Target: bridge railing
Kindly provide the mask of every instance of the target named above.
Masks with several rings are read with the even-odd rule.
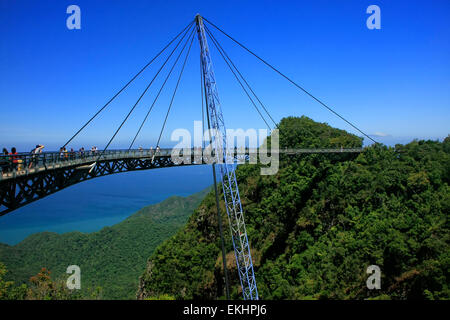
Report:
[[[77,163],[85,163],[91,161],[102,161],[111,159],[126,158],[140,158],[157,156],[162,157],[166,157],[171,156],[173,149],[171,148],[165,148],[161,149],[118,149],[102,151],[102,150],[90,151],[92,150],[82,151],[44,152],[36,154],[30,153],[20,153],[4,155],[0,155],[0,173],[6,173],[34,168],[37,167],[46,167],[60,164]],[[192,148],[192,154],[202,154],[203,150],[200,148]],[[183,154],[182,150],[178,150],[179,154]]]
[[[122,150],[107,150],[103,152],[104,150],[90,151],[44,152],[36,154],[28,153],[20,153],[4,155],[0,155],[0,173],[5,174],[23,170],[32,169],[38,167],[54,166],[55,165],[83,163],[91,161],[96,161],[102,153],[100,160],[116,159],[122,157],[132,158],[145,157],[151,157],[156,154],[159,156],[169,156],[171,149],[161,149],[156,152],[156,150],[133,149],[133,150],[124,149]]]
[[[208,156],[203,155],[204,150],[199,147],[190,149],[188,154],[183,156],[183,149],[174,149],[170,148],[158,149],[123,149],[87,151],[44,152],[38,154],[26,153],[20,153],[5,155],[0,155],[0,178],[15,176],[16,172],[26,173],[65,166],[82,165],[93,163],[96,161],[106,161],[115,159],[130,158],[151,158],[155,156],[162,157],[170,157],[174,151],[180,157],[193,157],[202,161],[216,157],[214,151]],[[362,148],[332,149],[328,148],[318,149],[291,149],[285,148],[275,151],[271,151],[268,153],[291,154],[316,153],[362,152]],[[227,154],[238,161],[245,162],[248,155],[254,155],[258,153],[260,149],[251,149],[241,147],[227,150]]]

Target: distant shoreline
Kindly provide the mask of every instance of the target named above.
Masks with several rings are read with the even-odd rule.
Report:
[[[112,226],[123,221],[131,215],[125,213],[125,215],[88,219],[66,223],[32,227],[16,228],[8,230],[1,230],[0,243],[7,244],[13,246],[24,240],[29,236],[37,233],[48,232],[63,234],[72,232],[91,233],[99,231],[105,227]],[[2,240],[4,237],[11,239],[7,242]]]
[[[73,186],[22,208],[0,218],[0,243],[11,245],[16,245],[29,236],[33,234],[46,231],[61,234],[76,231],[87,233],[99,231],[104,227],[110,226],[119,223],[142,208],[146,206],[158,203],[173,195],[188,196],[200,191],[212,184],[211,170],[209,166],[194,166],[165,169],[161,169],[115,175],[104,177]]]

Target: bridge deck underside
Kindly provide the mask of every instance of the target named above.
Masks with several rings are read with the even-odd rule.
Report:
[[[0,216],[12,211],[27,204],[47,196],[77,183],[98,177],[123,172],[185,165],[187,164],[175,164],[168,155],[163,157],[147,158],[103,160],[98,162],[92,167],[77,163],[70,163],[55,165],[45,168],[40,167],[20,172],[21,171],[14,172],[10,179],[4,179],[0,181]],[[192,166],[197,163],[191,163]]]

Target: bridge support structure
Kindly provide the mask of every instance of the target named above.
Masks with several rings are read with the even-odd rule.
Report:
[[[98,161],[96,166],[92,166],[94,158],[89,162],[85,163],[73,161],[66,161],[65,163],[49,164],[52,168],[45,166],[40,166],[27,172],[14,171],[10,173],[5,173],[0,182],[0,217],[21,207],[80,182],[107,175],[125,172],[185,165],[174,163],[169,155],[157,156],[153,161],[150,155],[132,158],[120,155],[111,159],[106,159]]]
[[[226,129],[221,108],[215,77],[213,66],[207,41],[202,16],[196,15],[196,26],[200,45],[202,70],[208,120],[208,127],[214,134],[214,147],[216,151],[216,160],[219,164],[222,181],[222,185],[225,203],[231,234],[240,281],[244,300],[259,300],[258,293],[253,265],[250,248],[245,225],[244,216],[235,173],[235,166],[234,162],[227,158]]]

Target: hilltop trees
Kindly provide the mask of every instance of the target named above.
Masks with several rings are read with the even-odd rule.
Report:
[[[260,296],[265,299],[363,299],[367,298],[398,299],[450,299],[448,270],[450,266],[449,227],[446,214],[450,211],[449,187],[450,155],[450,139],[446,138],[444,142],[432,141],[414,141],[406,145],[398,145],[393,149],[379,144],[368,147],[360,155],[338,154],[331,155],[319,154],[281,157],[279,174],[272,176],[260,176],[258,166],[244,165],[238,167],[237,174]],[[142,276],[138,295],[142,298],[167,294],[179,299],[200,298],[220,298],[224,296],[223,275],[214,200],[210,193],[190,218],[185,228],[160,246],[150,258],[146,272]],[[361,138],[304,117],[299,118],[289,117],[280,122],[280,147],[315,148],[340,147],[361,147]],[[374,264],[381,268],[381,290],[370,290],[366,287],[367,267]],[[233,298],[241,297],[229,235],[226,231]],[[222,201],[222,215],[226,212]]]

